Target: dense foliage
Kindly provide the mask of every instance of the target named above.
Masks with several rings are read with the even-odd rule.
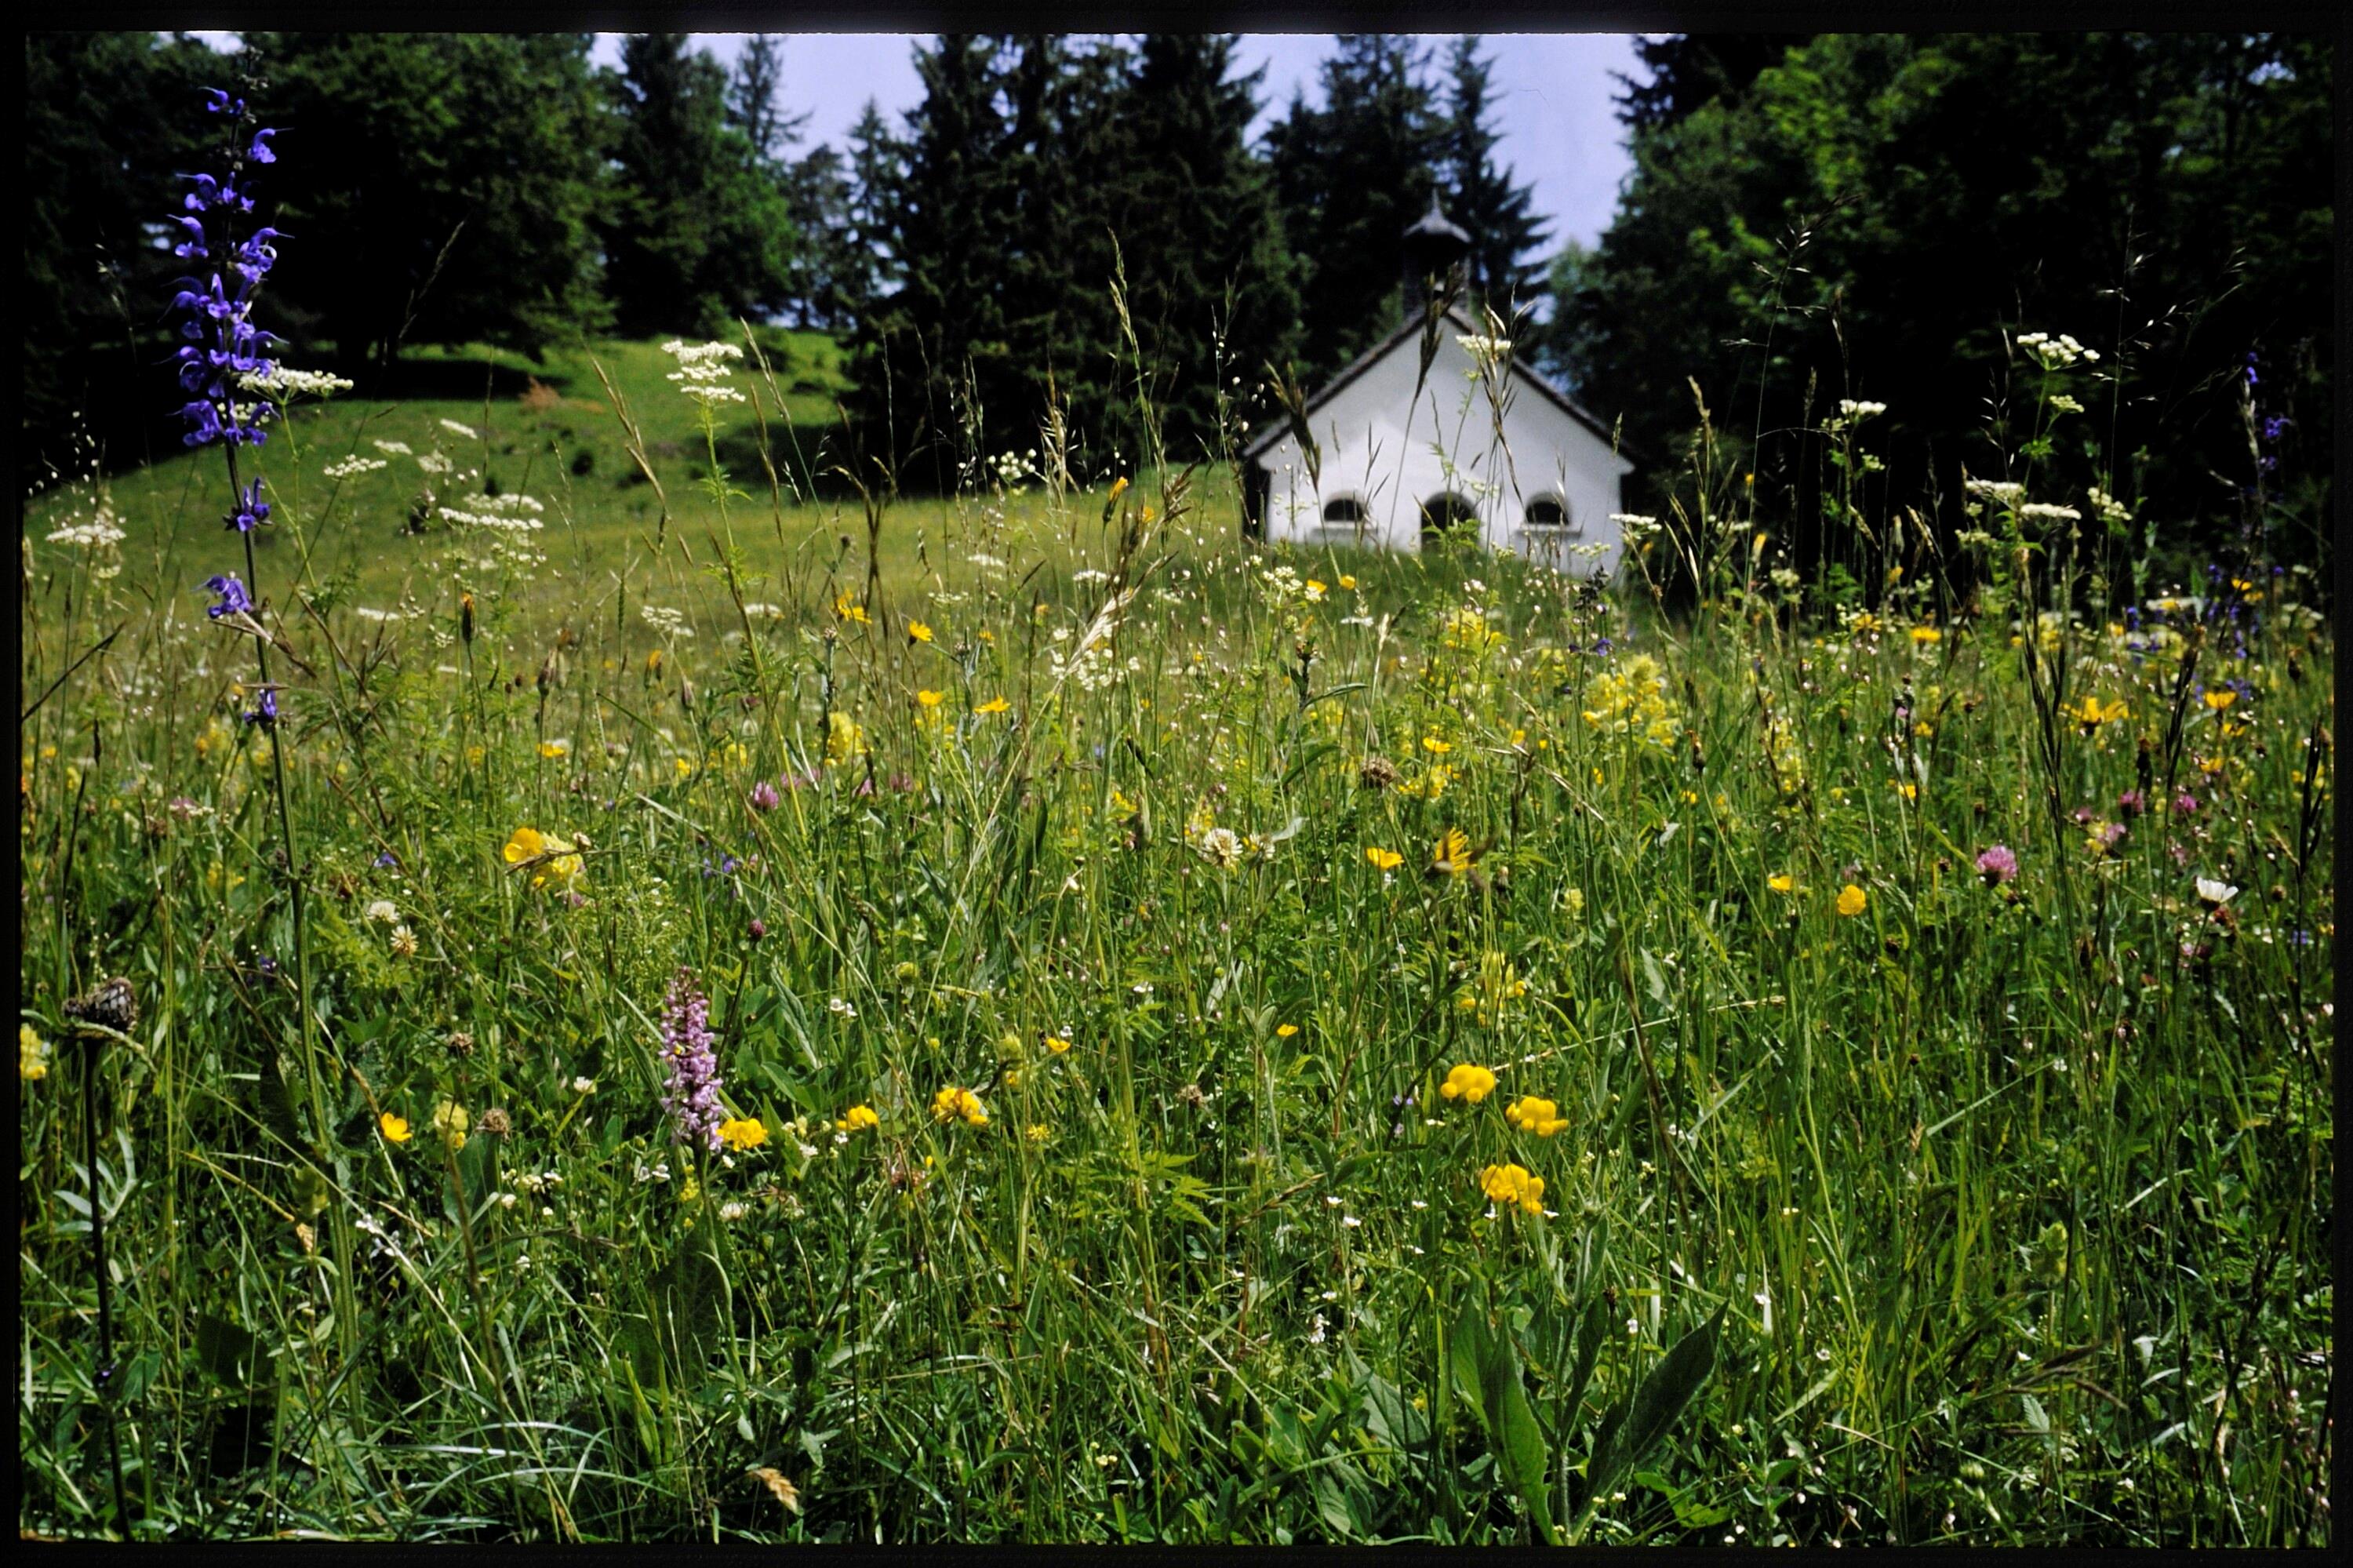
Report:
[[[1663,508],[1701,397],[1736,442],[1726,465],[1788,501],[1805,561],[1851,524],[1816,483],[1841,398],[1885,404],[1866,484],[1877,494],[1922,499],[1947,535],[1961,524],[1962,475],[2011,477],[2019,463],[2046,459],[2066,479],[2071,503],[2096,485],[2136,514],[2116,526],[2120,558],[2157,546],[2176,557],[2242,545],[2315,565],[2328,524],[2333,166],[2329,42],[2288,36],[2042,34],[1821,37],[1764,58],[1759,48],[1675,51],[1670,91],[1631,94],[1626,108],[1637,167],[1599,250],[1564,264],[1553,359],[1597,405],[1623,416],[1628,440],[1649,458],[1655,510]],[[2073,425],[2046,439],[2021,416],[2033,398],[2014,340],[2032,331],[2068,334],[2102,356]],[[2242,379],[2257,381],[2250,425]]]

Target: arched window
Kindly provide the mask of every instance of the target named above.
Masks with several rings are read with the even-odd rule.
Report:
[[[1531,529],[1556,529],[1567,532],[1574,532],[1570,512],[1563,497],[1557,493],[1543,493],[1529,498],[1525,508],[1524,525]]]
[[[1323,526],[1329,529],[1354,530],[1366,520],[1366,509],[1361,498],[1352,494],[1337,494],[1325,501],[1322,508],[1321,520]]]
[[[1463,496],[1451,493],[1441,493],[1426,499],[1421,507],[1421,532],[1425,540],[1462,528],[1476,533],[1480,521],[1475,504]]]

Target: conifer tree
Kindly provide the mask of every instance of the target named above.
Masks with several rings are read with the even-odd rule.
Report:
[[[1467,260],[1468,286],[1474,299],[1485,302],[1509,320],[1515,306],[1526,304],[1538,287],[1542,268],[1527,259],[1547,237],[1548,226],[1532,215],[1533,187],[1515,184],[1510,167],[1497,168],[1494,152],[1501,136],[1491,125],[1492,62],[1481,58],[1479,37],[1468,35],[1456,39],[1449,51],[1449,106],[1440,146],[1447,215],[1472,235],[1472,247]]]
[[[707,55],[689,50],[684,34],[631,35],[623,44],[623,72],[614,96],[619,124],[615,153],[617,179],[603,226],[610,291],[621,330],[633,334],[675,332],[719,334],[737,317],[763,318],[782,305],[788,291],[792,232],[782,190],[743,131],[729,123],[728,73]]]
[[[1323,66],[1324,105],[1314,109],[1296,94],[1285,118],[1271,128],[1266,138],[1287,236],[1302,264],[1303,374],[1328,375],[1398,323],[1402,234],[1424,211],[1435,184],[1440,125],[1422,71],[1422,52],[1405,35],[1340,35],[1338,53]]]
[[[1113,222],[1123,244],[1131,309],[1146,358],[1158,371],[1156,399],[1166,418],[1168,450],[1182,460],[1217,450],[1215,388],[1221,331],[1227,373],[1254,381],[1263,362],[1294,355],[1299,302],[1269,172],[1246,143],[1265,69],[1235,75],[1235,35],[1152,34],[1143,38],[1114,122],[1124,136]]]

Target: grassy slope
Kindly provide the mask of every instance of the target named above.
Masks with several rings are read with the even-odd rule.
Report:
[[[400,536],[405,482],[310,523],[325,567],[356,573],[344,608],[285,629],[322,675],[294,680],[281,732],[321,1031],[314,1058],[290,1001],[294,927],[274,863],[276,753],[235,725],[249,646],[195,617],[184,589],[227,556],[185,461],[115,486],[138,535],[121,577],[94,582],[46,543],[24,622],[31,691],[120,616],[135,629],[26,726],[22,982],[37,1026],[101,974],[133,977],[143,1053],[102,1058],[137,1179],[112,1221],[132,1504],[148,1533],[965,1539],[1517,1539],[1524,1527],[1450,1349],[1471,1304],[1516,1328],[1545,1441],[1570,1466],[1667,1346],[1725,1309],[1717,1373],[1596,1527],[1607,1541],[2326,1542],[2327,1312],[2329,844],[2304,818],[2302,740],[2332,714],[2327,636],[2282,617],[2229,669],[2253,683],[2223,712],[2094,627],[2075,637],[2074,693],[2120,704],[2118,718],[2063,726],[2054,776],[2004,626],[1797,628],[1780,612],[1664,628],[1507,560],[1297,563],[1334,586],[1312,603],[1237,553],[1218,496],[1164,541],[1108,682],[1055,679],[1099,599],[1100,501],[977,500],[893,509],[884,525],[888,629],[839,616],[831,512],[744,513],[738,537],[786,617],[726,642],[697,519],[655,560],[594,415],[567,406],[550,434],[603,445],[538,565],[479,564],[462,535]],[[92,1405],[88,1234],[75,1230],[83,1054],[62,1047],[23,1111],[21,1525],[87,1532],[111,1512]],[[767,1143],[683,1192],[648,1022],[680,963],[715,992],[728,1093]],[[2194,810],[2140,817],[2111,851],[2043,802],[2117,817],[2147,736],[2161,760],[2177,703]],[[504,863],[520,824],[592,836],[576,903]],[[649,350],[616,353],[656,440],[688,433]],[[1489,1209],[1478,1172],[1507,1160],[1544,1176],[1549,1219]],[[649,675],[640,597],[687,608],[702,625]],[[457,398],[379,416],[413,445],[482,408]],[[1584,1314],[1605,1330],[1587,1400],[1565,1395]],[[477,1130],[448,1160],[430,1121],[444,1099],[472,1107]],[[353,618],[408,581],[425,615],[385,628]],[[1500,1081],[1479,1105],[1443,1096],[1450,1067],[1478,1062]],[[477,587],[487,630],[467,657],[454,637],[459,585]],[[989,1125],[939,1125],[934,1094],[978,1089]],[[2025,869],[1999,894],[1970,865],[1999,841]],[[1505,1122],[1523,1094],[1556,1102],[1557,1137]],[[2194,876],[2243,885],[2230,924],[2199,904]],[[1461,828],[1477,873],[1434,870],[1430,846]],[[757,810],[749,787],[809,769],[822,778]],[[801,1487],[798,1516],[744,1475],[765,1465]],[[1208,824],[1267,842],[1219,866]],[[881,1125],[837,1140],[833,1119],[859,1103]],[[691,451],[661,461],[684,511]],[[370,409],[327,412],[344,450]],[[262,574],[283,603],[288,534]]]

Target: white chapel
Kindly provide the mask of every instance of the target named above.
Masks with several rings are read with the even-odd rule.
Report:
[[[1434,198],[1430,210],[1406,233],[1407,320],[1304,402],[1307,443],[1289,417],[1270,423],[1246,449],[1247,514],[1261,537],[1271,541],[1418,551],[1438,534],[1472,529],[1486,548],[1505,548],[1580,576],[1618,567],[1621,480],[1634,466],[1617,450],[1609,428],[1552,382],[1521,362],[1461,310],[1451,305],[1432,317],[1424,304],[1430,283],[1460,267],[1470,237],[1440,213]]]

